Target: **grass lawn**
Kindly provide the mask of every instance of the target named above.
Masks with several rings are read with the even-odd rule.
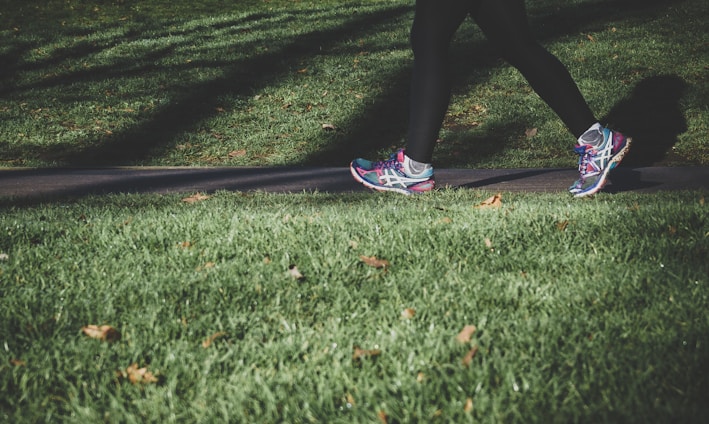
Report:
[[[0,198],[0,422],[384,422],[705,422],[709,414],[709,225],[704,192],[598,194],[593,199],[575,200],[564,194],[503,194],[500,207],[478,207],[491,193],[461,189],[446,189],[411,198],[374,194],[275,194],[219,192],[189,204],[183,195],[108,195],[30,205]],[[0,16],[0,167],[150,165],[346,165],[354,156],[383,156],[404,142],[411,55],[407,41],[413,1],[152,1],[4,0]],[[707,165],[709,11],[705,0],[664,1],[542,0],[529,3],[530,20],[541,41],[567,65],[599,117],[637,138],[625,165]],[[472,23],[464,24],[452,45],[455,91],[434,161],[445,167],[574,167],[570,135],[515,71],[496,58]]]
[[[355,156],[383,156],[403,143],[407,117],[408,84],[412,59],[408,39],[414,1],[221,1],[151,1],[5,0],[0,15],[0,166],[193,165],[346,165]],[[629,164],[709,165],[708,130],[709,7],[705,0],[668,1],[544,0],[528,3],[531,24],[540,41],[566,64],[598,117],[636,138]],[[573,167],[572,139],[556,116],[534,94],[519,74],[496,56],[470,21],[459,30],[452,48],[454,96],[434,161],[438,167]]]
[[[583,202],[552,194],[504,194],[500,208],[477,208],[490,193],[447,189],[426,196],[297,194],[293,195],[221,193],[189,205],[178,196],[114,195],[36,206],[3,206],[0,211],[0,422],[602,422],[705,422],[708,413],[706,398],[709,387],[709,271],[709,230],[704,193],[602,194]],[[117,342],[94,340],[81,331],[87,325],[109,325],[122,336]],[[131,383],[130,372],[144,368],[143,383]],[[457,340],[467,325],[478,329],[467,339]]]

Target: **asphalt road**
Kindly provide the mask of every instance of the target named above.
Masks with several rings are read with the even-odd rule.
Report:
[[[212,192],[220,190],[292,193],[317,191],[336,193],[366,191],[364,187],[353,180],[348,168],[268,167],[227,167],[209,168],[187,167],[128,167],[124,168],[38,169],[0,169],[0,202],[9,198],[43,200],[80,197],[91,194],[122,193],[179,193]],[[436,169],[436,187],[458,187],[491,191],[526,192],[564,192],[578,176],[576,169]],[[604,192],[650,192],[691,189],[709,190],[709,167],[652,167],[630,168],[620,167],[612,172]]]

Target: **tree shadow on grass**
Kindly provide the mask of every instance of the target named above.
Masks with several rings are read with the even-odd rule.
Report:
[[[336,142],[311,155],[303,163],[312,165],[317,164],[342,165],[359,156],[372,157],[383,147],[393,148],[405,139],[408,116],[409,81],[410,71],[403,70],[391,79],[390,89],[375,106],[353,118],[353,130]],[[603,0],[576,5],[535,10],[530,15],[530,25],[539,42],[545,42],[577,32],[582,28],[607,21],[609,9],[614,10],[614,16],[635,16],[641,11],[648,14],[672,4],[672,0],[631,0],[622,3],[612,0]],[[454,94],[473,84],[482,84],[489,77],[491,69],[501,66],[508,66],[481,36],[476,27],[477,35],[466,34],[463,41],[453,41],[449,55],[452,66],[451,78]],[[512,141],[499,134],[516,132],[522,134],[528,126],[523,115],[515,122],[511,122],[504,127],[492,125],[486,133],[473,136],[467,147],[458,135],[455,150],[444,148],[436,155],[439,160],[454,166],[470,163],[471,154],[480,159],[493,157],[504,151]],[[629,109],[635,108],[634,102],[627,107],[623,104],[608,117],[618,119],[623,125],[627,124],[640,135],[640,142],[658,153],[663,135],[675,131],[672,144],[676,141],[676,136],[687,128],[679,129],[679,120],[675,117],[665,124],[674,128],[662,127],[664,133],[656,132],[653,136],[629,121],[639,121],[639,116]],[[669,109],[679,110],[677,104],[678,98],[671,100],[672,92],[679,88],[675,80],[671,87],[667,87],[664,95],[658,96],[674,102],[674,106],[667,104],[661,108],[673,116]],[[647,100],[650,95],[647,89],[655,89],[655,85],[671,82],[661,78],[645,87],[640,87],[639,94]],[[657,116],[656,112],[647,116]]]
[[[200,60],[164,65],[156,63],[168,57],[181,45],[195,43],[194,39],[184,32],[176,34],[187,40],[170,42],[169,46],[147,51],[139,57],[118,56],[109,63],[103,63],[89,69],[78,69],[22,85],[13,84],[2,87],[3,94],[17,96],[26,90],[66,87],[90,81],[101,83],[120,78],[135,77],[157,71],[170,72],[201,70],[220,71],[220,75],[197,83],[189,82],[179,90],[169,104],[163,105],[140,124],[93,139],[88,137],[85,142],[50,146],[4,146],[13,156],[38,157],[67,166],[100,166],[137,163],[148,158],[161,156],[179,134],[199,128],[201,123],[215,116],[225,95],[246,98],[292,74],[295,66],[336,47],[343,42],[358,37],[365,37],[381,25],[392,22],[411,11],[410,5],[396,5],[367,10],[358,10],[333,13],[332,21],[343,20],[339,25],[313,25],[313,30],[268,44],[266,38],[253,42],[225,44],[225,49],[238,49],[248,53],[245,59],[229,62],[220,59],[204,62]],[[305,10],[284,12],[280,14],[254,14],[247,17],[188,28],[185,32],[220,31],[220,37],[239,37],[242,31],[251,32],[253,26],[265,31],[264,21],[276,26],[286,21],[302,21],[305,28],[309,27],[308,22],[319,18]],[[109,40],[99,46],[79,46],[75,49],[67,49],[30,65],[19,63],[20,51],[13,52],[11,69],[3,73],[4,80],[13,80],[16,73],[61,63],[66,58],[98,53],[124,43],[142,39],[174,36],[174,27],[163,34],[141,31],[129,31],[121,41]],[[65,95],[81,96],[67,89]],[[262,44],[268,45],[267,49],[257,49]],[[238,29],[243,24],[247,29]]]
[[[205,64],[175,65],[176,69],[212,66],[224,71],[221,77],[185,87],[175,99],[141,124],[99,140],[88,139],[80,145],[72,146],[55,145],[38,152],[41,147],[27,146],[26,156],[43,156],[69,166],[95,166],[137,163],[148,158],[162,155],[179,134],[195,128],[218,112],[219,98],[225,96],[245,96],[276,83],[297,64],[316,56],[320,51],[345,40],[370,34],[377,26],[399,18],[411,12],[411,6],[392,6],[371,12],[353,14],[340,26],[324,30],[315,30],[289,39],[284,47],[232,63],[217,61]],[[351,117],[347,134],[302,160],[299,164],[344,165],[355,156],[372,153],[398,142],[404,137],[408,113],[409,69],[403,68],[386,76],[388,88],[372,106]],[[531,23],[541,42],[563,36],[605,19],[607,6],[614,5],[618,11],[626,14],[652,10],[673,3],[669,0],[628,1],[621,4],[606,0],[556,8],[552,11],[536,10]],[[453,46],[452,56],[462,64],[454,76],[454,90],[486,79],[490,69],[501,65],[495,54],[489,50],[486,42],[478,40],[471,44]],[[171,53],[167,50],[148,53],[136,66],[126,61],[86,71],[78,70],[73,74],[41,81],[39,88],[55,85],[139,75],[157,69],[154,61]],[[78,50],[59,52],[59,56],[49,58],[46,64],[59,64],[64,57],[77,57],[115,46],[117,42],[113,40],[102,46],[78,45]],[[482,153],[487,156],[495,155],[505,148],[505,143],[499,141]],[[227,29],[241,20],[211,24],[208,28]],[[614,114],[609,114],[609,118],[621,117],[619,124],[630,115],[621,108]],[[304,12],[295,12],[289,19],[306,19]],[[143,37],[142,32],[128,31],[125,37]],[[246,19],[261,19],[266,15],[254,15]],[[12,60],[17,61],[19,52],[12,52]],[[473,65],[479,72],[467,72]],[[553,24],[562,21],[564,25]]]

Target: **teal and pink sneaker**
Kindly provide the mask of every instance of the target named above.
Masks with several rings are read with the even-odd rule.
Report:
[[[606,128],[602,129],[604,141],[598,146],[589,145],[580,143],[575,146],[575,152],[580,156],[579,161],[579,168],[580,178],[569,189],[570,193],[577,197],[581,197],[593,195],[602,189],[606,182],[609,172],[617,166],[629,150],[632,138],[624,136],[623,134]]]
[[[407,195],[421,193],[429,191],[433,189],[435,185],[432,168],[428,169],[419,175],[410,175],[406,173],[404,165],[405,157],[404,149],[401,149],[392,154],[388,160],[375,162],[359,158],[352,161],[350,165],[350,171],[355,179],[367,187],[379,191],[391,191]]]

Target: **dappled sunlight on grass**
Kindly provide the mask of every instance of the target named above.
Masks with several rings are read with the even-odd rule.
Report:
[[[410,1],[369,1],[353,2],[240,2],[236,4],[131,1],[95,4],[72,2],[25,3],[0,16],[8,28],[0,33],[0,50],[4,63],[0,73],[0,166],[145,165],[346,165],[354,156],[381,155],[404,143],[407,116],[409,76],[412,58],[407,38],[413,10]],[[670,115],[687,111],[684,126],[673,118],[669,143],[657,145],[646,130],[635,143],[653,148],[653,155],[640,155],[636,163],[705,164],[708,155],[702,138],[709,118],[702,106],[704,60],[697,48],[684,51],[677,44],[688,37],[685,28],[706,25],[691,12],[701,7],[694,1],[675,6],[665,1],[629,2],[609,17],[601,0],[579,0],[560,6],[550,0],[529,6],[532,25],[541,42],[549,46],[569,67],[599,117],[618,118],[608,114],[647,80],[663,74],[687,85],[686,95],[671,103],[658,99]],[[452,46],[454,97],[435,158],[437,166],[500,167],[573,167],[570,135],[521,77],[496,57],[471,21],[462,27]],[[625,114],[617,125],[622,128],[642,117]],[[49,21],[44,26],[29,16]],[[656,11],[666,14],[660,24]]]

